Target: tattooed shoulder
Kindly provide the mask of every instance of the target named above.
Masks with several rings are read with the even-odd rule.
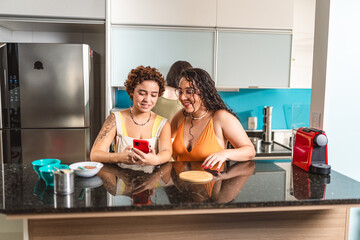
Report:
[[[104,138],[115,126],[116,125],[115,118],[114,114],[110,114],[108,118],[105,121],[94,143],[95,146],[96,144],[96,143]]]

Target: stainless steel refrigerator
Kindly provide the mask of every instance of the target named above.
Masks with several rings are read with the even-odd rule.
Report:
[[[94,100],[96,93],[93,77],[93,53],[88,45],[82,44],[56,44],[14,43],[0,43],[0,86],[1,90],[0,135],[0,155],[2,163],[28,163],[34,160],[44,158],[58,158],[64,163],[68,163],[89,160],[91,142],[95,139],[98,129],[100,113]]]

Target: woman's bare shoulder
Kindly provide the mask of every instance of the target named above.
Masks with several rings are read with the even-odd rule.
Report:
[[[213,119],[214,117],[214,121],[218,121],[231,120],[237,120],[237,118],[232,114],[226,110],[222,109],[221,110],[217,110],[214,114]]]
[[[119,112],[123,115],[127,115],[129,113],[129,109],[127,108],[128,109],[124,109],[120,111]]]

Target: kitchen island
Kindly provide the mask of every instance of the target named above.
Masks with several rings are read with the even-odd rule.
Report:
[[[27,219],[29,239],[130,239],[142,239],[146,237],[153,239],[307,239],[347,239],[350,208],[360,205],[360,183],[335,171],[328,176],[309,174],[287,162],[278,163],[249,161],[242,163],[231,163],[226,166],[226,170],[215,176],[213,181],[202,184],[194,184],[182,181],[178,176],[183,171],[201,169],[201,163],[178,162],[165,164],[155,169],[153,173],[147,174],[106,164],[98,175],[92,178],[75,177],[75,192],[67,196],[55,195],[52,187],[47,187],[43,181],[38,179],[31,165],[3,164],[1,170],[2,175],[0,187],[0,212],[6,215],[8,219]]]

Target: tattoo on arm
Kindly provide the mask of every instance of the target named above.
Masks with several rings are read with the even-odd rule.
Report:
[[[113,114],[111,114],[106,120],[103,125],[102,128],[99,133],[94,143],[94,146],[100,141],[114,128],[116,124],[115,123],[115,118]]]

